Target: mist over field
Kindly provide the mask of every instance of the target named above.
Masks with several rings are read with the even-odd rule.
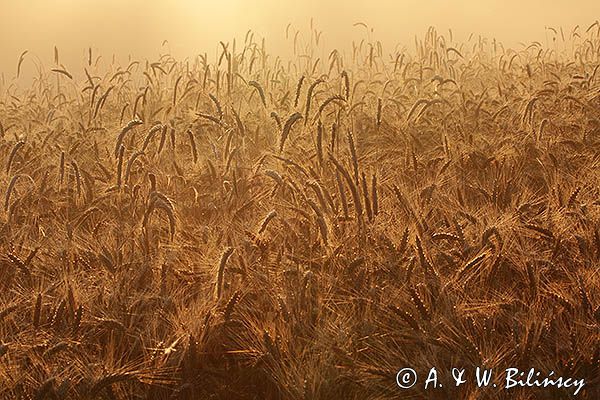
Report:
[[[598,2],[504,1],[232,1],[0,0],[0,400],[28,399],[45,400],[303,400],[488,399],[511,400],[600,399],[600,15]]]
[[[460,1],[428,0],[329,1],[227,0],[220,1],[98,0],[59,0],[51,1],[35,0],[13,1],[3,0],[0,10],[2,21],[0,25],[0,71],[8,80],[16,75],[16,62],[21,52],[27,49],[47,65],[52,61],[54,45],[59,47],[62,64],[73,69],[82,65],[88,46],[106,59],[116,54],[118,61],[125,63],[130,55],[134,58],[153,58],[168,51],[179,59],[205,53],[212,57],[218,52],[218,41],[242,40],[249,28],[258,36],[267,38],[267,47],[273,55],[287,56],[292,48],[291,41],[285,37],[286,26],[290,23],[305,36],[309,33],[311,17],[317,30],[323,31],[322,40],[324,51],[329,51],[333,48],[350,49],[352,40],[360,40],[366,37],[365,28],[354,26],[355,22],[364,22],[374,30],[372,37],[391,47],[399,44],[413,50],[414,37],[423,35],[429,26],[434,26],[443,34],[451,27],[456,38],[464,40],[472,33],[504,42],[508,46],[515,46],[520,42],[545,41],[545,26],[562,27],[568,32],[577,25],[585,28],[600,16],[600,3],[593,0],[571,2],[563,1],[472,0]],[[23,73],[26,77],[36,71],[31,62],[23,65]],[[163,47],[164,39],[169,42]]]

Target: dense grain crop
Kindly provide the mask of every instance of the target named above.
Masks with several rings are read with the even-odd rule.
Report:
[[[391,53],[378,42],[356,42],[350,55],[333,50],[326,59],[316,56],[317,32],[305,49],[295,42],[296,55],[289,63],[271,54],[249,34],[243,42],[222,43],[215,61],[204,55],[181,61],[167,54],[155,60],[103,65],[90,50],[84,72],[62,67],[57,49],[53,66],[42,67],[29,87],[4,83],[0,96],[0,185],[5,197],[0,219],[0,397],[50,399],[296,399],[473,398],[550,399],[568,395],[573,390],[479,388],[473,383],[425,391],[422,385],[401,392],[395,375],[403,366],[426,372],[432,366],[449,371],[453,366],[497,368],[529,367],[587,379],[581,398],[596,398],[600,385],[600,73],[600,24],[563,33],[553,29],[548,45],[535,42],[510,51],[500,43],[475,36],[460,44],[431,28],[412,50]],[[29,56],[25,50],[14,65],[17,77]]]

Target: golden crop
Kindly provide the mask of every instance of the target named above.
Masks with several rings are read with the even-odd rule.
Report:
[[[476,398],[549,399],[567,395],[559,389],[507,391],[470,385],[401,392],[394,375],[405,365],[417,369],[485,366],[489,368],[534,367],[587,378],[583,398],[595,398],[600,388],[600,99],[600,27],[597,22],[586,30],[554,31],[551,44],[532,43],[511,51],[495,41],[474,37],[461,44],[431,28],[413,51],[389,52],[379,42],[356,42],[350,55],[333,50],[327,58],[317,58],[318,32],[305,48],[294,40],[295,56],[290,63],[274,56],[249,33],[243,43],[223,43],[214,62],[205,55],[182,61],[165,54],[157,60],[105,65],[90,49],[84,72],[62,67],[57,49],[52,67],[39,67],[38,75],[26,89],[5,83],[0,94],[0,185],[4,198],[0,221],[0,397],[8,399],[290,399]],[[18,61],[17,76],[30,58],[25,51]]]

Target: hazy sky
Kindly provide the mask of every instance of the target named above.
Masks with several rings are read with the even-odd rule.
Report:
[[[129,53],[136,57],[155,57],[160,51],[163,40],[168,40],[170,52],[179,57],[207,52],[213,55],[220,40],[230,41],[235,35],[241,40],[248,29],[267,38],[267,44],[275,53],[285,48],[285,27],[290,23],[306,31],[313,16],[316,28],[323,31],[322,41],[329,47],[338,46],[365,33],[363,28],[352,26],[357,21],[365,22],[374,29],[374,37],[389,42],[403,42],[412,47],[415,33],[422,37],[428,26],[433,25],[444,31],[450,27],[463,38],[472,32],[496,38],[508,44],[543,39],[545,26],[562,26],[569,30],[579,23],[583,29],[600,17],[600,0],[561,1],[551,0],[475,0],[452,1],[432,0],[322,0],[219,0],[213,1],[167,0],[0,0],[0,72],[10,79],[15,75],[17,59],[23,50],[28,49],[32,55],[40,57],[47,66],[53,61],[53,46],[58,45],[63,65],[80,65],[89,46],[108,59],[115,53],[122,61]],[[23,68],[25,72],[34,70],[33,64],[24,63]]]

